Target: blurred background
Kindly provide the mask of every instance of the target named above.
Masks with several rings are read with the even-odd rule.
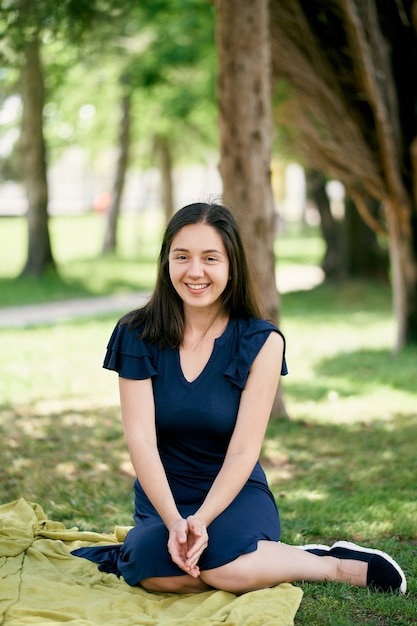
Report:
[[[119,418],[117,380],[101,368],[106,343],[119,316],[144,302],[153,287],[161,234],[171,214],[186,203],[221,199],[233,209],[248,242],[248,253],[267,315],[285,332],[290,375],[281,382],[261,457],[283,520],[283,541],[330,543],[343,537],[383,548],[399,560],[410,580],[407,598],[377,596],[365,590],[303,585],[306,593],[296,619],[311,626],[401,625],[416,623],[416,571],[417,293],[417,78],[416,9],[413,0],[140,0],[35,0],[0,0],[0,436],[0,502],[21,498],[40,503],[50,517],[81,528],[101,530],[132,522],[132,471]]]

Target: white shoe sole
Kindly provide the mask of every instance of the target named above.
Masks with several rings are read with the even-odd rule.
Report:
[[[305,545],[293,546],[305,551],[311,549],[317,549],[325,551],[329,551],[330,547],[326,545],[320,544],[307,544]]]

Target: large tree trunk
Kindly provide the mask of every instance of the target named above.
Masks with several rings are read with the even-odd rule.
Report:
[[[43,134],[43,117],[44,89],[43,76],[40,55],[40,46],[38,38],[34,38],[24,46],[23,53],[24,60],[21,72],[21,92],[23,104],[23,110],[21,140],[22,167],[28,204],[27,218],[28,222],[28,248],[26,264],[23,270],[24,275],[40,276],[46,269],[55,266],[52,254],[48,226],[48,193],[45,146]]]
[[[131,93],[129,89],[123,94],[121,102],[121,114],[119,138],[119,154],[117,162],[116,171],[113,187],[111,201],[107,215],[106,229],[103,246],[103,253],[115,251],[117,246],[117,228],[121,202],[124,186],[129,155],[131,118]]]
[[[271,104],[269,19],[268,0],[258,0],[243,3],[238,0],[217,0],[217,38],[219,61],[218,93],[220,116],[219,122],[220,134],[220,173],[222,178],[224,201],[235,213],[246,238],[250,243],[249,256],[266,314],[272,320],[278,323],[279,299],[276,287],[274,246],[275,232],[275,216],[270,175],[272,128]],[[276,415],[286,415],[285,409],[279,392],[272,412]]]

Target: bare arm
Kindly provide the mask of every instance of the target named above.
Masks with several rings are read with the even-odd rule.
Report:
[[[168,549],[172,559],[181,569],[195,577],[199,576],[199,570],[196,563],[186,564],[188,548],[196,542],[203,550],[207,544],[207,534],[201,524],[197,524],[190,544],[188,522],[182,518],[175,503],[158,451],[155,422],[155,409],[153,392],[151,380],[134,380],[119,378],[119,386],[123,427],[132,463],[141,486],[152,504],[161,517],[169,532]]]
[[[142,380],[134,380],[119,378],[119,385],[122,419],[124,431],[132,463],[139,481],[146,494],[168,528],[181,517],[175,504],[157,448],[155,421],[155,410],[152,384],[150,379]]]
[[[270,335],[254,361],[245,388],[242,393],[236,425],[229,445],[223,465],[204,502],[194,515],[208,525],[230,504],[240,491],[248,479],[258,459],[279,381],[281,369],[272,364],[279,363],[283,353],[284,344],[281,336],[274,332]]]

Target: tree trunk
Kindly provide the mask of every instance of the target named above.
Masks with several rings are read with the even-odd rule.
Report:
[[[417,249],[417,229],[416,218],[410,222],[414,229],[414,233],[410,236],[410,226],[407,219],[403,225],[398,216],[402,214],[398,207],[396,211],[387,206],[386,211],[388,225],[393,297],[393,306],[397,324],[396,352],[409,344],[417,344]],[[411,246],[414,241],[414,248]]]
[[[217,0],[217,39],[219,62],[218,95],[220,116],[219,120],[220,138],[220,173],[222,178],[224,201],[234,211],[249,247],[249,261],[255,276],[265,313],[274,322],[278,323],[279,299],[276,286],[274,249],[275,229],[275,214],[272,194],[270,165],[272,133],[269,22],[268,0],[256,0],[242,3],[238,0]],[[281,393],[278,393],[272,412],[276,415],[286,415]]]
[[[353,199],[348,196],[345,201],[345,216],[343,225],[344,235],[343,239],[345,248],[344,271],[347,276],[351,278],[355,278],[381,281],[388,282],[388,269],[389,261],[387,252],[379,245],[375,231],[370,228],[362,218],[358,211]],[[380,202],[372,198],[367,198],[367,209],[372,216],[379,210]]]
[[[28,204],[27,218],[28,222],[28,249],[26,263],[22,273],[26,275],[41,276],[47,268],[55,267],[51,249],[48,225],[48,193],[45,144],[43,134],[44,83],[40,55],[40,44],[36,35],[31,41],[25,44],[23,51],[23,64],[21,72],[21,91],[23,106],[21,141],[22,168]]]
[[[173,185],[172,159],[170,142],[167,136],[161,135],[155,136],[155,149],[160,163],[161,185],[161,194],[166,223],[168,223],[174,212]]]
[[[376,234],[361,217],[352,198],[348,196],[345,200],[345,214],[343,220],[337,220],[333,217],[328,196],[326,190],[326,178],[323,173],[312,169],[306,170],[307,193],[314,202],[320,215],[320,224],[322,233],[326,246],[325,254],[321,265],[327,280],[338,281],[347,278],[358,278],[382,280],[386,281],[388,277],[388,259],[386,253],[378,244]],[[362,204],[370,217],[377,223],[375,215],[378,211],[380,203],[372,198],[368,198],[366,203],[362,198]]]
[[[103,253],[116,251],[117,245],[117,227],[122,195],[124,186],[129,155],[131,118],[131,93],[129,89],[123,94],[121,102],[121,118],[119,131],[119,154],[117,164],[110,205],[107,214],[106,229],[102,251]]]
[[[325,254],[321,264],[327,280],[336,281],[342,277],[343,271],[343,252],[341,232],[341,224],[335,220],[332,214],[329,199],[325,187],[326,181],[325,176],[320,172],[309,168],[306,172],[307,194],[315,204],[320,216],[320,226],[322,234],[326,247]]]

